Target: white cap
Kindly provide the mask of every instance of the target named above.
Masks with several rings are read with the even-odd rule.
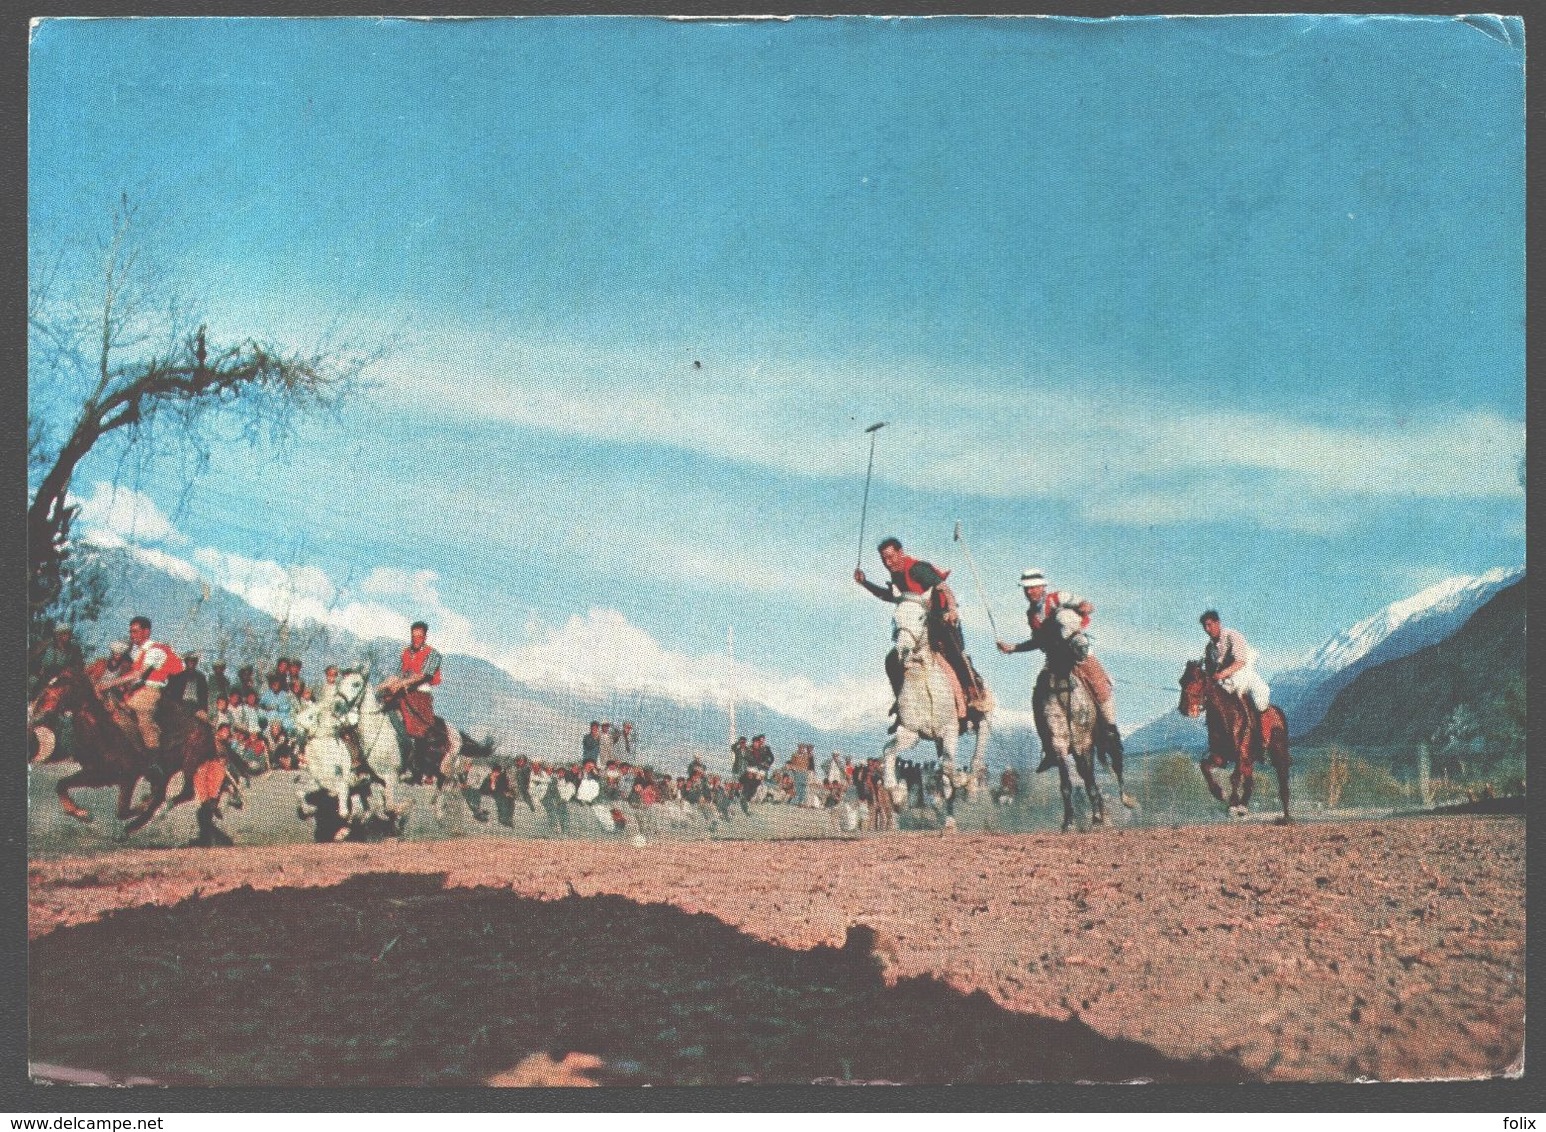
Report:
[[[1047,585],[1047,580],[1042,570],[1035,568],[1028,568],[1022,572],[1020,582],[1021,588],[1026,588]]]
[[[123,655],[129,651],[129,645],[123,642],[113,642],[108,647],[108,651],[111,656],[118,657]]]

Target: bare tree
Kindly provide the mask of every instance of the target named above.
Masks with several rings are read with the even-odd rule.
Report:
[[[29,472],[39,475],[28,507],[29,610],[35,634],[57,619],[70,620],[70,531],[78,509],[69,498],[71,480],[80,463],[106,438],[122,439],[129,449],[183,457],[186,484],[208,465],[211,439],[218,433],[269,445],[282,444],[303,413],[334,410],[357,385],[363,369],[381,354],[335,345],[294,353],[246,336],[219,340],[187,315],[183,305],[148,261],[135,224],[137,209],[124,195],[113,214],[109,233],[99,246],[100,272],[89,298],[61,301],[58,261],[45,259],[32,281],[28,308],[34,380],[77,381],[81,396],[67,434],[54,446],[38,418],[29,421]]]

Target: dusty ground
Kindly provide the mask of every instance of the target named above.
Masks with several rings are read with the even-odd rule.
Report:
[[[177,1081],[235,1084],[453,1084],[536,1078],[566,1053],[557,1079],[669,1083],[892,1081],[1379,1079],[1490,1076],[1518,1067],[1524,1037],[1525,823],[1515,818],[1448,817],[1371,822],[1124,829],[1081,835],[908,834],[824,842],[616,842],[477,839],[378,845],[284,845],[226,850],[144,850],[33,860],[29,877],[32,1060]]]

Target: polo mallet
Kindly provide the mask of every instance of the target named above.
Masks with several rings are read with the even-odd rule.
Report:
[[[973,574],[980,597],[994,633],[995,640],[1000,638],[985,593],[976,564],[963,537],[961,523],[957,520],[954,531],[954,540],[960,544]]]
[[[876,434],[880,428],[885,427],[886,422],[879,422],[867,428],[865,432],[871,435],[871,442],[861,518],[858,553],[856,560],[856,570],[862,569],[864,546],[864,532],[867,515],[867,502],[873,468]]]

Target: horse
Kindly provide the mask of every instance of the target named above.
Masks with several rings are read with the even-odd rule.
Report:
[[[1077,772],[1089,802],[1092,828],[1105,823],[1104,800],[1095,776],[1095,757],[1099,753],[1115,773],[1120,799],[1131,808],[1135,804],[1123,787],[1120,746],[1103,751],[1095,701],[1074,669],[1089,653],[1089,645],[1077,614],[1070,610],[1058,613],[1057,631],[1047,637],[1043,649],[1046,660],[1033,688],[1033,709],[1038,735],[1047,760],[1058,766],[1064,818],[1063,831],[1074,828],[1073,775]]]
[[[977,716],[976,742],[969,772],[957,777],[955,759],[959,737],[972,714],[971,708],[958,712],[957,687],[943,660],[931,646],[927,625],[928,613],[922,602],[905,599],[895,604],[894,617],[897,656],[903,670],[903,684],[897,699],[897,732],[883,747],[883,783],[898,806],[903,803],[896,771],[896,754],[910,749],[922,739],[933,740],[938,752],[941,772],[951,788],[946,791],[945,824],[953,828],[954,788],[976,782],[984,773],[989,724],[986,713]]]
[[[1233,762],[1228,808],[1232,816],[1242,817],[1247,814],[1254,780],[1253,763],[1265,753],[1276,771],[1283,814],[1276,824],[1290,825],[1289,771],[1291,762],[1286,717],[1277,705],[1270,705],[1265,713],[1268,736],[1264,743],[1262,715],[1247,700],[1225,690],[1217,679],[1207,673],[1200,661],[1188,661],[1180,681],[1181,693],[1178,711],[1192,719],[1205,709],[1209,740],[1209,753],[1199,764],[1210,792],[1221,802],[1226,799],[1213,771]]]
[[[70,713],[73,721],[73,756],[81,769],[57,782],[56,790],[65,813],[81,822],[91,822],[91,814],[75,803],[70,793],[72,789],[117,786],[119,791],[116,817],[124,823],[120,836],[127,837],[149,823],[164,802],[172,775],[183,772],[183,788],[167,805],[168,809],[194,798],[194,775],[201,764],[217,757],[214,733],[208,722],[187,709],[180,701],[164,701],[158,711],[162,742],[158,750],[148,752],[140,740],[135,722],[124,712],[122,722],[98,694],[84,668],[67,667],[45,684],[29,707],[29,720],[40,721],[55,714]],[[149,783],[150,795],[140,807],[132,806],[135,789],[142,778]]]
[[[344,838],[357,813],[363,814],[369,806],[362,798],[356,803],[365,785],[355,768],[355,755],[346,737],[352,703],[342,692],[344,679],[349,679],[357,697],[365,682],[360,674],[352,671],[339,677],[339,689],[332,698],[304,704],[295,715],[295,724],[306,737],[300,760],[301,768],[310,778],[313,789],[299,791],[302,817],[311,817],[329,799],[335,813],[336,825],[327,822],[334,830],[330,840]],[[319,840],[325,822],[319,817],[317,825]]]

